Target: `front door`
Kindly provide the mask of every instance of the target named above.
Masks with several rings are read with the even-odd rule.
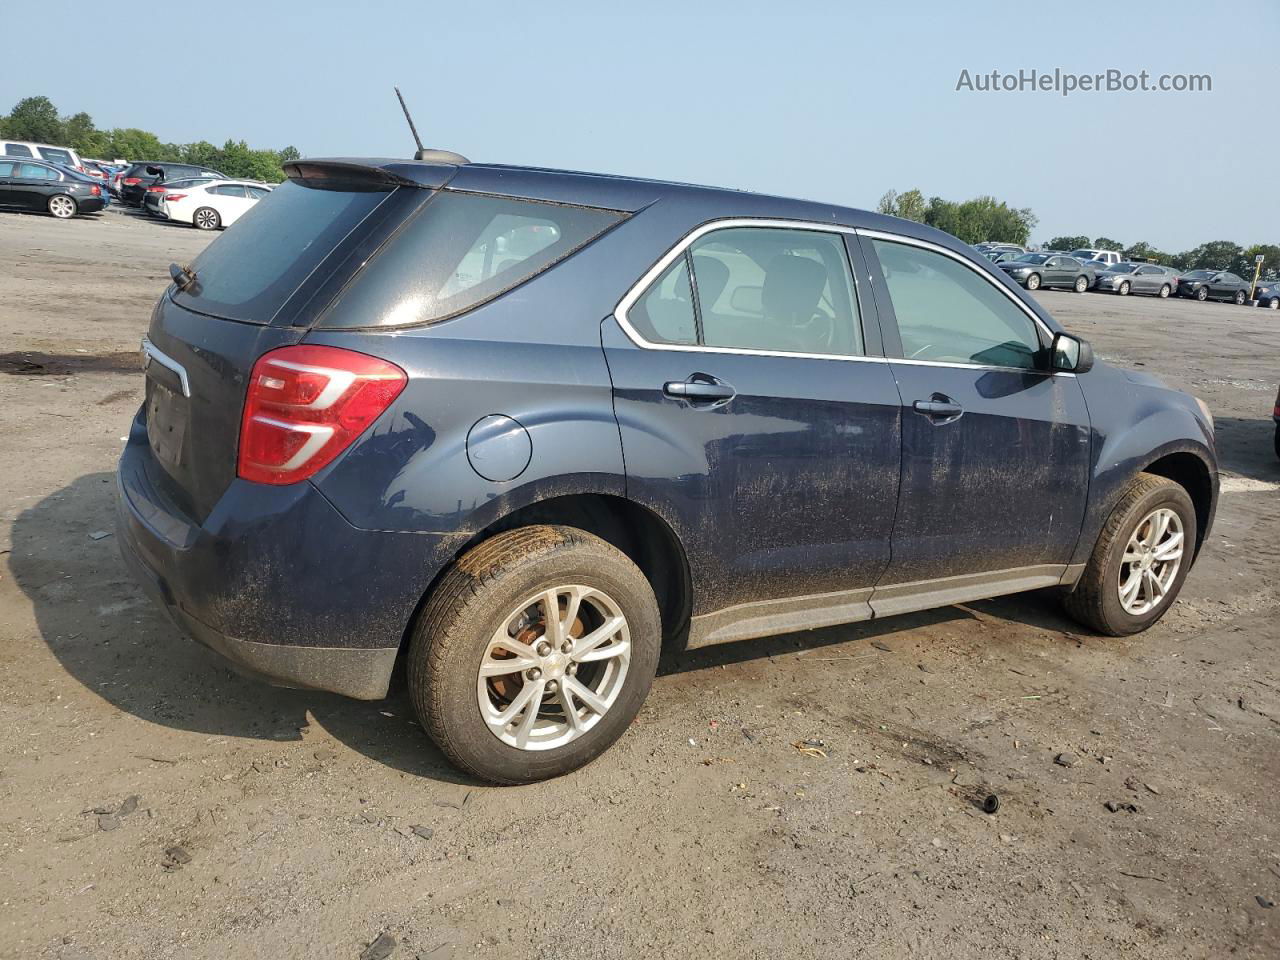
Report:
[[[628,496],[664,517],[685,545],[693,582],[694,601],[691,645],[815,625],[786,618],[820,608],[832,623],[871,615],[865,600],[887,564],[899,474],[901,401],[889,366],[879,354],[879,333],[864,271],[855,284],[844,235],[836,231],[772,226],[730,226],[700,230],[684,247],[663,259],[602,327],[626,465]]]
[[[949,584],[975,586],[974,597],[994,582],[999,590],[1049,585],[1060,578],[1075,546],[1085,511],[1089,474],[1090,426],[1082,391],[1074,374],[1054,374],[1042,368],[1048,345],[1030,311],[977,266],[943,248],[877,234],[863,240],[865,259],[883,274],[875,285],[885,343],[903,400],[903,464],[891,562],[871,603],[879,615],[919,604],[912,601],[932,591],[944,599]]]

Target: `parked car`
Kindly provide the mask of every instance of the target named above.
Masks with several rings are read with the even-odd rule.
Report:
[[[1093,272],[1076,259],[1068,256],[1042,253],[1026,253],[998,264],[999,268],[1028,289],[1035,290],[1044,287],[1060,287],[1071,288],[1083,294],[1093,282]]]
[[[1279,390],[1273,407],[1273,420],[1276,425],[1276,429],[1274,437],[1274,446],[1277,457],[1280,457],[1280,392]]]
[[[1133,294],[1145,294],[1167,298],[1177,290],[1177,281],[1171,271],[1159,265],[1122,262],[1108,267],[1098,275],[1097,286],[1099,290],[1107,290],[1123,296]]]
[[[160,218],[167,218],[163,201],[166,195],[172,192],[177,192],[193,187],[215,182],[211,177],[199,177],[176,180],[159,183],[154,183],[145,188],[143,196],[143,208],[147,213]]]
[[[1223,271],[1195,270],[1182,275],[1178,290],[1180,296],[1191,297],[1201,301],[1210,299],[1232,301],[1238,305],[1244,304],[1248,298],[1250,284],[1235,274]]]
[[[1275,310],[1280,310],[1280,281],[1270,281],[1257,284],[1254,293],[1258,306]]]
[[[996,267],[949,235],[924,225],[830,205],[657,181],[479,164],[443,154],[436,162],[314,159],[285,164],[288,179],[174,277],[154,308],[144,348],[145,395],[118,465],[118,543],[140,583],[195,637],[246,669],[284,684],[383,698],[404,637],[410,699],[425,729],[463,771],[503,784],[562,774],[594,759],[630,727],[653,681],[661,642],[687,648],[866,619],[1048,586],[1062,591],[1072,615],[1105,635],[1141,632],[1168,611],[1212,525],[1218,490],[1212,420],[1204,404],[1145,375],[1108,366]]]
[[[202,185],[194,185],[162,196],[163,214],[167,219],[191,224],[201,230],[215,230],[231,225],[271,192],[269,185],[252,181],[227,180],[223,181],[210,181]]]
[[[87,170],[83,173],[60,163],[49,163],[49,165],[64,173],[68,174],[72,179],[98,185],[102,189],[100,194],[103,200],[103,208],[110,207],[110,193],[101,179],[92,175]]]
[[[212,179],[226,179],[224,174],[198,165],[158,162],[133,163],[122,175],[120,193],[123,202],[134,207],[142,205],[146,187],[159,182],[200,177],[208,177]]]
[[[0,140],[0,153],[7,157],[42,160],[61,164],[79,172],[84,173],[83,161],[73,148],[25,141]]]
[[[42,210],[59,219],[69,219],[80,213],[90,213],[102,210],[105,204],[102,187],[88,177],[69,170],[60,169],[57,165],[36,160],[4,159],[0,162],[0,207],[27,210]]]
[[[999,242],[984,242],[974,246],[974,249],[985,254],[993,251],[1004,252],[1012,252],[1017,254],[1026,253],[1025,247],[1015,244]]]
[[[1108,266],[1120,263],[1123,259],[1122,255],[1117,251],[1104,250],[1088,248],[1083,248],[1071,251],[1068,255],[1085,262],[1092,261]]]
[[[1013,251],[992,250],[985,254],[993,263],[1000,264],[1015,259],[1023,254]]]

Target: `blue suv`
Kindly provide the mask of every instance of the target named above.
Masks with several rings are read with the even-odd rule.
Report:
[[[280,684],[380,699],[402,653],[414,706],[426,731],[459,768],[497,783],[527,782],[567,772],[595,758],[623,733],[647,696],[663,643],[680,649],[844,623],[1039,588],[1056,588],[1073,616],[1105,635],[1142,631],[1168,610],[1212,524],[1218,489],[1212,419],[1201,401],[1100,361],[995,266],[953,238],[921,224],[831,205],[641,179],[476,163],[429,151],[422,160],[323,159],[288,163],[288,180],[187,266],[174,266],[143,343],[147,391],[118,468],[119,541],[134,574],[187,632],[247,671]]]

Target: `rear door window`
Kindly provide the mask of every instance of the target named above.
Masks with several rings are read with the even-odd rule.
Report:
[[[336,306],[319,322],[326,327],[362,327],[416,324],[442,320],[460,314],[502,294],[533,277],[585,245],[623,217],[616,211],[489,195],[442,191],[423,207],[355,279]],[[255,206],[255,210],[275,203],[272,196]]]
[[[58,180],[59,176],[55,171],[50,168],[38,164],[28,163],[22,163],[19,168],[18,177],[23,179],[34,180]]]
[[[286,182],[237,221],[235,230],[219,236],[193,262],[197,285],[174,293],[175,302],[199,312],[245,322],[267,324],[329,254],[392,194],[391,188],[371,189],[342,185],[330,188]]]
[[[21,157],[25,157],[29,158],[33,156],[31,150],[24,145],[9,143],[5,145],[5,154],[9,156]]]
[[[0,177],[10,177],[14,175],[14,170],[15,164],[12,162],[0,162]]]
[[[53,162],[71,166],[75,166],[72,156],[68,151],[56,148],[44,147],[39,147],[38,149],[43,159]]]

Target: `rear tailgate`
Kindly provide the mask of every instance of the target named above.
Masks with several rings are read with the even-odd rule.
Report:
[[[146,371],[145,419],[153,460],[148,469],[157,491],[195,522],[202,524],[236,476],[240,424],[250,375],[257,358],[273,349],[299,342],[307,332],[309,317],[364,261],[378,244],[430,191],[402,188],[395,183],[347,184],[327,180],[318,188],[290,182],[274,190],[217,239],[189,266],[195,278],[182,289],[172,285],[154,309],[144,351]]]

